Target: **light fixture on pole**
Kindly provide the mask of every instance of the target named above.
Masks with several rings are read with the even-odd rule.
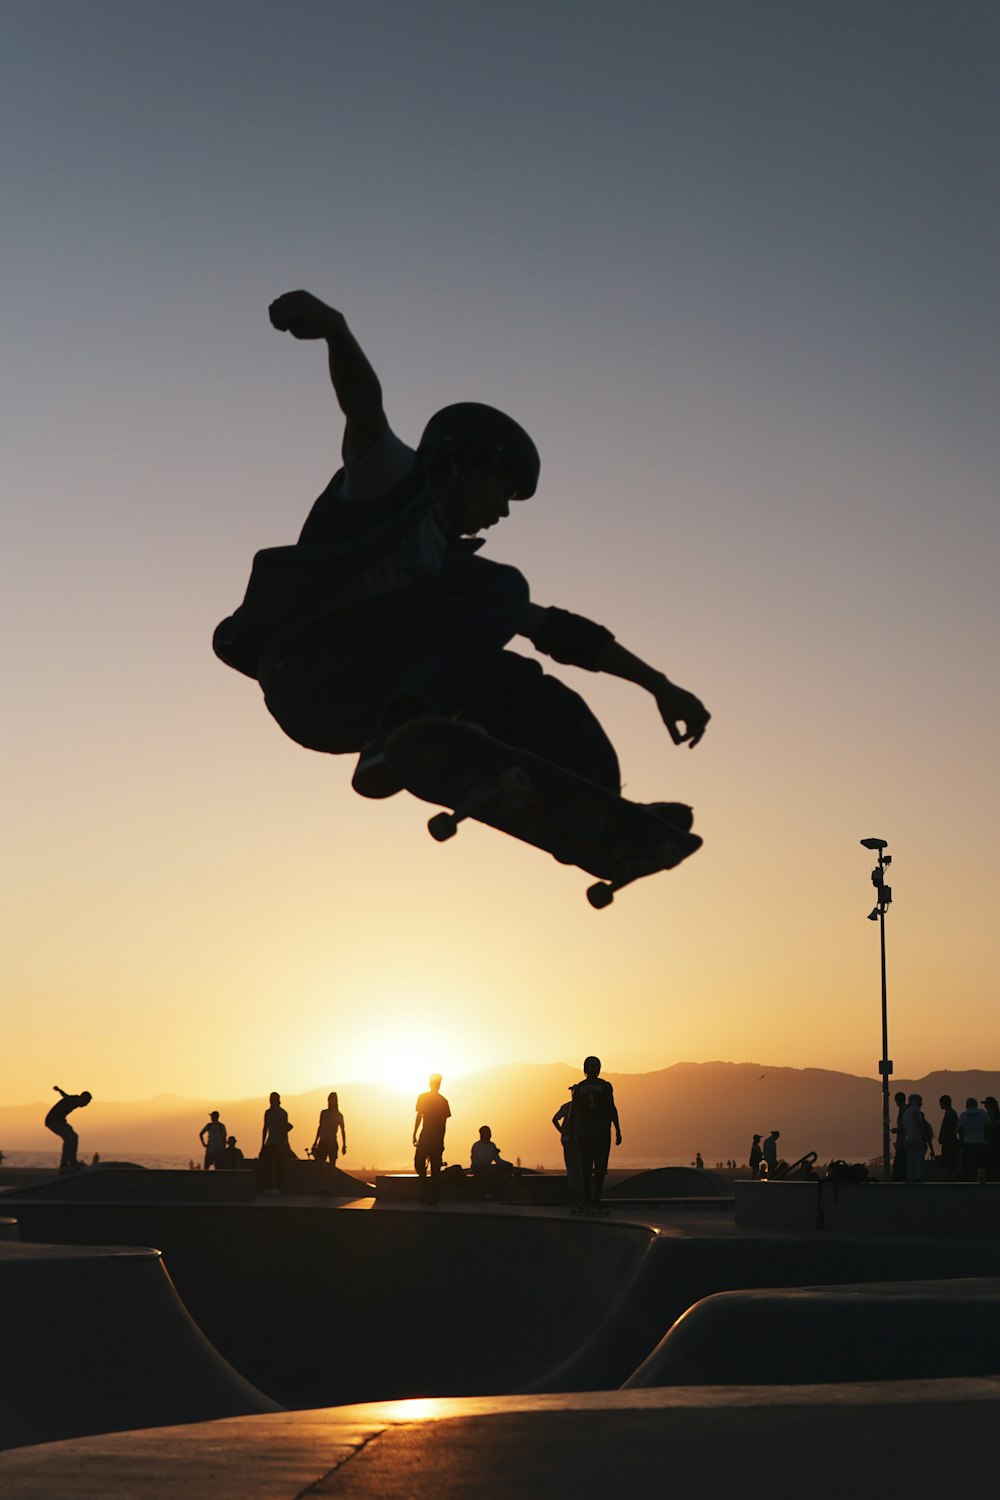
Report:
[[[890,1157],[890,1129],[889,1080],[893,1071],[893,1064],[888,1055],[885,928],[885,912],[892,899],[891,887],[885,883],[886,868],[892,863],[892,856],[885,853],[887,841],[875,837],[860,840],[862,847],[877,852],[878,862],[870,876],[877,895],[876,905],[868,915],[869,921],[878,921],[880,927],[882,1053],[878,1072],[882,1079],[883,1125],[883,1177],[887,1182],[891,1176]]]

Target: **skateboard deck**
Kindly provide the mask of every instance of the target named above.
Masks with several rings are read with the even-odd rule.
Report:
[[[532,753],[502,743],[478,727],[447,719],[421,719],[400,727],[385,744],[386,761],[407,790],[419,799],[451,809],[430,819],[428,829],[438,842],[453,837],[462,821],[469,817],[552,854],[561,863],[572,864],[600,879],[586,891],[591,905],[599,909],[610,904],[616,891],[646,875],[674,867],[700,847],[702,839],[646,807],[636,804]]]

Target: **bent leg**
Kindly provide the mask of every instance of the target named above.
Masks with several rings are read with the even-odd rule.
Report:
[[[532,752],[618,794],[622,781],[617,755],[605,731],[582,697],[545,672],[537,661],[505,650],[475,696],[469,701],[461,716],[479,723],[497,738]]]

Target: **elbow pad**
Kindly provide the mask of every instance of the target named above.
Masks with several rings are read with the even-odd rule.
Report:
[[[614,640],[612,632],[586,618],[558,608],[547,608],[541,628],[532,639],[537,649],[559,662],[592,671],[598,670],[597,661],[605,645]]]

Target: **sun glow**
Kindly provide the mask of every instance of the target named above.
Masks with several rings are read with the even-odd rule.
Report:
[[[414,1095],[425,1090],[430,1073],[440,1073],[446,1078],[469,1070],[469,1063],[460,1058],[456,1043],[431,1027],[413,1026],[405,1028],[393,1028],[391,1032],[374,1037],[359,1037],[352,1051],[355,1061],[352,1073],[360,1081],[378,1082],[400,1093]]]

